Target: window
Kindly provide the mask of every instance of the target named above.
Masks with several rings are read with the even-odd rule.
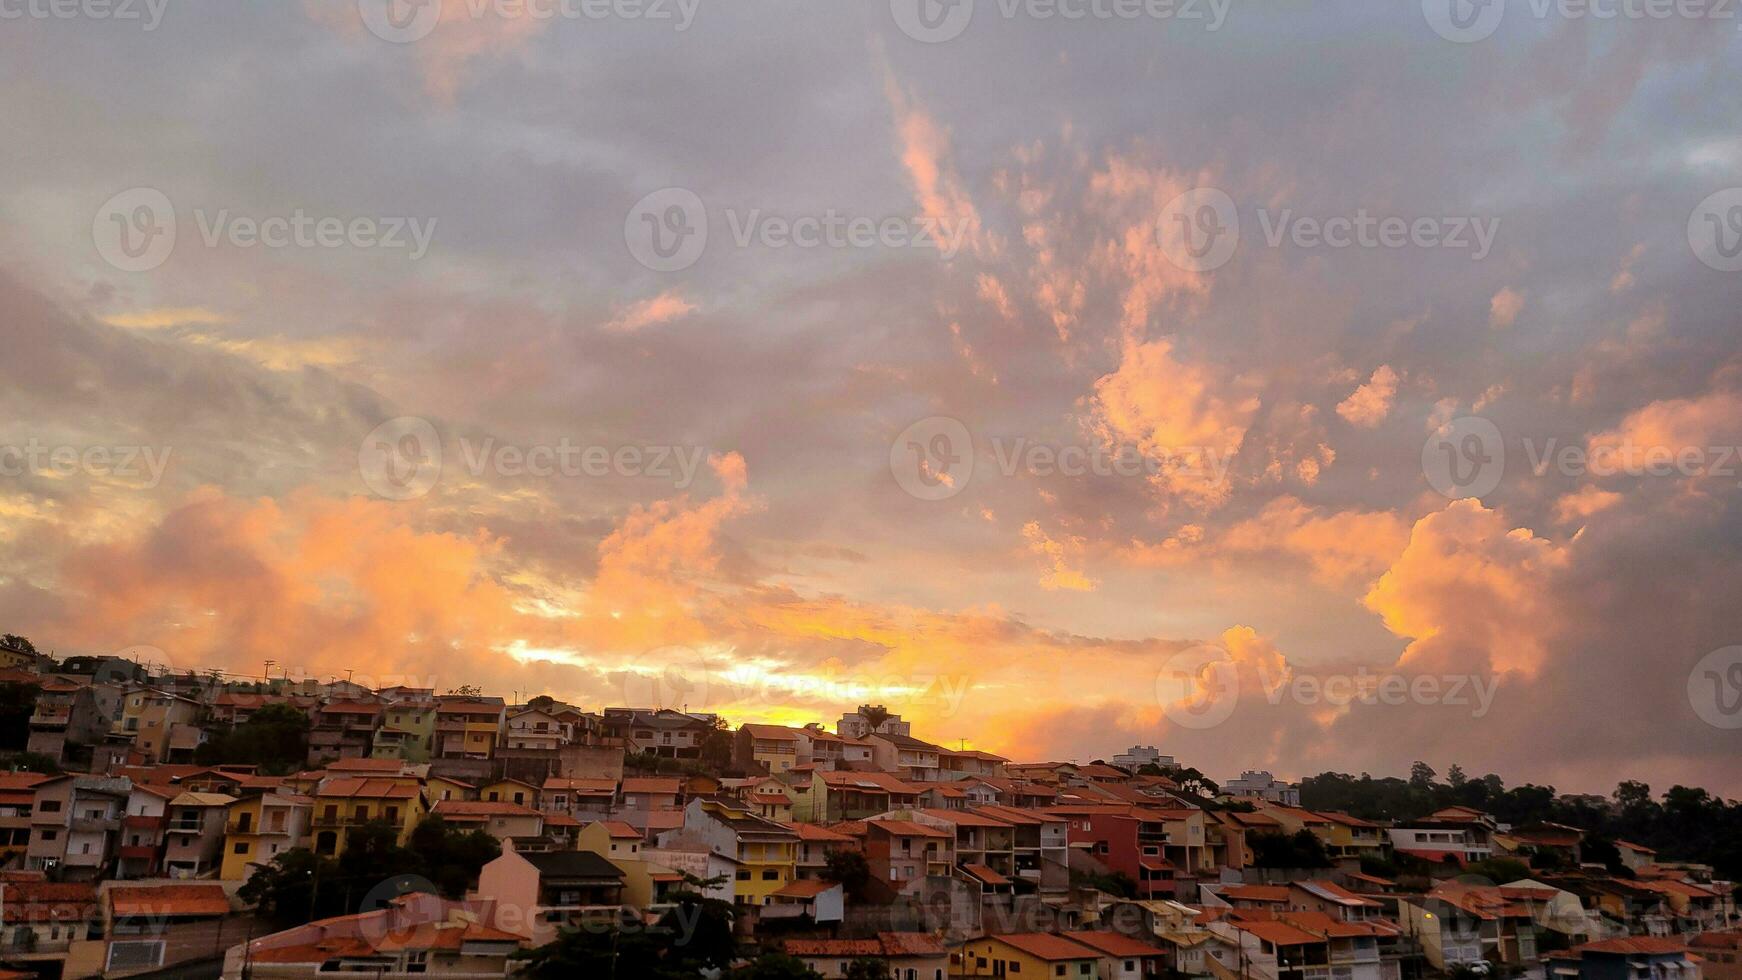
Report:
[[[58,831],[50,829],[41,831],[43,841],[53,841],[57,839]]]
[[[1055,969],[1055,976],[1066,976],[1066,964],[1058,964]]]
[[[736,881],[751,881],[751,873],[747,870],[740,870],[736,872]]]
[[[775,881],[779,880],[779,872],[776,870],[764,870],[762,874],[762,880],[767,881]]]
[[[249,844],[246,842],[237,842],[233,848],[233,854],[240,855],[246,855],[249,851]]]
[[[39,809],[43,813],[58,812],[61,810],[61,801],[52,799],[43,800]]]

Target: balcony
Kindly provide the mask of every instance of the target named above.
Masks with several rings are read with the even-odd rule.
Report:
[[[52,707],[39,705],[28,720],[31,727],[46,728],[64,728],[70,723],[71,709],[67,707]]]
[[[120,828],[120,819],[113,817],[95,818],[87,817],[81,818],[75,817],[70,822],[71,831],[77,833],[109,833],[118,832]]]

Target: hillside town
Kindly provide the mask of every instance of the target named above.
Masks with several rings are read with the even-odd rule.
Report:
[[[892,705],[845,705],[839,718],[796,726],[744,723],[661,705],[574,706],[547,695],[511,700],[472,689],[369,688],[348,680],[168,671],[117,656],[49,657],[14,636],[0,650],[10,753],[0,780],[0,980],[151,976],[295,979],[329,973],[468,977],[645,976],[896,978],[997,977],[1218,980],[1412,980],[1425,977],[1523,977],[1541,980],[1742,980],[1742,927],[1727,872],[1586,826],[1543,820],[1516,822],[1476,805],[1374,819],[1312,806],[1321,788],[1250,770],[1217,782],[1153,746],[1134,745],[1098,761],[1030,761],[928,742]],[[1420,792],[1487,791],[1458,777],[1442,787],[1430,772],[1411,775]],[[1602,815],[1623,803],[1599,797],[1548,801]]]

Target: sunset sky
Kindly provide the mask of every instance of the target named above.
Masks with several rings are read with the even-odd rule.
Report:
[[[589,708],[664,698],[740,720],[827,721],[861,701],[886,702],[925,738],[1028,760],[1102,758],[1144,742],[1222,779],[1246,768],[1403,774],[1412,760],[1599,793],[1624,777],[1742,792],[1741,668],[1742,462],[1742,128],[1742,20],[1574,17],[1516,2],[1472,39],[1421,2],[1197,2],[1161,15],[1046,17],[1024,3],[979,0],[968,21],[914,20],[902,1],[662,3],[603,15],[529,17],[477,0],[383,12],[377,2],[131,2],[137,17],[35,14],[20,0],[0,30],[0,626],[64,654],[121,651],[179,666],[259,675],[268,659],[298,674],[559,697]],[[1353,678],[1405,696],[1339,699]],[[274,219],[304,232],[257,241]]]

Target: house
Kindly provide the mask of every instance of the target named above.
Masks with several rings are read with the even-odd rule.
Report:
[[[169,801],[180,794],[173,789],[134,782],[131,786],[121,821],[121,835],[116,854],[115,878],[126,880],[159,876],[162,872],[162,860],[166,838]]]
[[[437,698],[435,722],[435,757],[453,759],[492,759],[500,735],[506,710],[505,701],[499,697],[490,697],[450,695]]]
[[[577,849],[599,854],[613,861],[639,858],[644,850],[646,841],[643,833],[635,827],[620,821],[596,821],[584,825],[577,836]]]
[[[397,758],[416,763],[428,762],[433,755],[437,702],[432,694],[411,689],[390,690],[379,692],[385,702],[382,726],[376,731],[371,756],[381,758]]]
[[[1510,828],[1492,835],[1492,846],[1499,855],[1526,861],[1536,867],[1557,868],[1576,868],[1583,860],[1581,850],[1585,835],[1582,829],[1559,823],[1540,821]]]
[[[536,750],[554,752],[571,740],[572,725],[551,712],[539,709],[526,708],[510,713],[506,723],[505,743],[508,748],[526,750]]]
[[[756,814],[766,819],[784,823],[792,819],[792,798],[783,785],[776,780],[768,779],[746,789],[741,798]]]
[[[314,804],[313,798],[288,792],[250,795],[235,801],[228,807],[221,874],[223,880],[246,880],[261,865],[271,862],[277,855],[302,845],[309,834]]]
[[[65,762],[80,749],[102,742],[110,726],[110,720],[99,706],[95,691],[89,683],[77,684],[57,678],[45,678],[39,686],[36,702],[28,720],[27,751],[44,755],[58,762]]]
[[[1700,957],[1703,980],[1742,980],[1742,932],[1708,932],[1695,935],[1688,942],[1690,952]]]
[[[66,958],[73,944],[101,935],[101,916],[95,884],[87,883],[59,883],[42,880],[7,881],[4,890],[4,902],[0,904],[0,950],[8,963],[30,967],[40,963],[46,971],[55,972]]]
[[[69,878],[82,881],[93,877],[115,857],[121,836],[122,815],[133,788],[130,780],[93,776],[65,775],[40,781],[33,788],[31,823],[32,837],[26,851],[25,868],[32,870],[62,869]]]
[[[926,933],[879,932],[874,939],[787,939],[782,945],[783,952],[802,961],[806,966],[829,980],[841,980],[856,960],[872,960],[881,962],[891,980],[944,980],[949,974],[949,958],[947,950],[939,940]]]
[[[901,819],[879,817],[866,822],[864,853],[872,875],[898,892],[911,882],[926,876],[949,877],[954,872],[957,859],[955,848],[956,835],[952,829]]]
[[[431,803],[443,800],[476,800],[479,795],[478,787],[473,784],[450,777],[430,775],[425,781],[424,786],[426,799]]]
[[[612,814],[619,785],[618,779],[604,778],[570,778],[550,777],[541,785],[540,807],[548,812],[561,812],[582,821],[608,819]]]
[[[589,851],[520,854],[510,842],[504,842],[502,855],[486,864],[480,872],[478,894],[494,898],[497,909],[514,911],[514,922],[505,917],[497,923],[527,939],[535,946],[551,942],[562,928],[617,920],[623,906],[624,872],[604,857]]]
[[[924,787],[914,786],[888,773],[811,770],[808,779],[797,779],[789,786],[793,802],[792,815],[795,820],[828,824],[840,821],[861,819],[893,810],[917,806]]]
[[[985,776],[1000,777],[1005,774],[1008,759],[985,751],[963,749],[955,750],[940,747],[938,755],[938,775],[940,779],[951,780]]]
[[[1452,807],[1438,811],[1427,818],[1396,825],[1387,830],[1392,847],[1399,853],[1409,855],[1436,865],[1458,867],[1489,858],[1492,854],[1493,821],[1479,811],[1463,807]]]
[[[1621,864],[1629,870],[1637,873],[1656,862],[1656,853],[1655,849],[1623,840],[1615,840],[1615,844],[1617,848]]]
[[[843,885],[819,879],[801,880],[794,879],[768,895],[768,903],[759,910],[759,921],[808,919],[808,923],[819,926],[839,923],[844,919],[845,897]]]
[[[835,769],[858,767],[869,768],[872,761],[872,748],[863,739],[829,732],[816,723],[812,723],[799,730],[803,741],[800,751],[801,759],[808,759],[808,763],[818,768]]]
[[[445,800],[436,803],[430,812],[456,829],[483,831],[500,841],[512,839],[518,842],[531,842],[544,834],[544,816],[540,811],[524,805],[505,801],[465,801]]]
[[[1399,910],[1398,921],[1405,934],[1413,937],[1419,942],[1423,956],[1435,969],[1443,971],[1459,966],[1470,966],[1484,961],[1484,941],[1481,919],[1466,913],[1456,905],[1443,899],[1428,896],[1406,897],[1397,898]]]
[[[653,711],[634,711],[625,719],[611,713],[626,709],[606,709],[604,724],[608,726],[616,725],[622,731],[626,752],[664,757],[693,759],[699,757],[702,743],[715,729],[712,716],[698,716],[670,709],[660,709]]]
[[[872,750],[873,763],[878,769],[896,774],[903,779],[915,782],[937,781],[940,777],[940,755],[944,750],[940,747],[908,735],[883,732],[874,732],[865,737]]]
[[[1042,893],[1061,894],[1070,889],[1069,858],[1069,821],[1057,814],[997,805],[972,807],[974,813],[1010,823],[1013,828],[1013,865],[1015,879],[1033,885]]]
[[[798,731],[784,726],[757,724],[743,724],[734,735],[734,763],[742,769],[778,774],[791,770],[802,761],[811,761],[800,754],[807,741]]]
[[[1176,768],[1174,756],[1161,754],[1155,746],[1133,745],[1124,752],[1113,756],[1109,761],[1113,765],[1134,773],[1146,765],[1152,765],[1164,770]]]
[[[194,751],[205,741],[205,733],[199,722],[203,706],[200,702],[185,696],[152,690],[146,690],[128,696],[123,709],[123,724],[131,720],[137,727],[134,736],[134,747],[143,754],[147,764],[193,762]],[[130,720],[127,713],[131,706],[137,713]]]
[[[671,777],[624,777],[620,785],[618,801],[623,810],[643,812],[678,808],[682,794],[681,780]]]
[[[371,700],[347,700],[327,701],[315,710],[308,736],[308,760],[310,765],[318,765],[328,760],[362,758],[369,755],[374,744],[377,730],[383,726],[384,705]]]
[[[911,734],[911,726],[898,715],[889,713],[884,706],[860,705],[856,711],[845,713],[837,723],[836,731],[839,735],[855,739],[863,739],[874,732],[885,734],[906,736]]]
[[[1260,800],[1292,807],[1300,807],[1300,788],[1298,783],[1289,783],[1277,780],[1271,772],[1259,770],[1246,770],[1238,778],[1226,781],[1221,785],[1222,795],[1236,799]]]
[[[239,920],[231,921],[231,902],[224,888],[216,884],[180,884],[170,885],[114,886],[102,895],[108,912],[105,933],[108,940],[101,952],[103,977],[122,977],[211,957],[215,950],[246,939],[249,923]]]
[[[759,906],[768,904],[771,894],[796,878],[796,851],[799,836],[784,825],[766,820],[722,800],[695,799],[683,810],[684,822],[681,830],[660,834],[661,847],[680,837],[704,842],[711,850],[737,861],[734,874],[736,902],[741,905]]]
[[[489,926],[476,903],[454,902],[415,892],[394,900],[382,908],[306,924],[231,947],[224,957],[223,980],[313,980],[336,973],[356,973],[378,977],[426,974],[433,976],[507,976],[511,970],[511,957],[524,945],[524,936]]]
[[[537,808],[541,788],[531,783],[516,779],[505,779],[481,785],[477,797],[483,802],[509,802],[523,806]]]
[[[172,878],[192,878],[220,868],[225,840],[225,826],[228,808],[236,799],[226,794],[183,792],[170,800],[166,809],[165,841],[163,863],[164,872]]]
[[[1193,809],[1165,809],[1129,804],[1106,804],[1098,805],[1058,805],[1048,808],[1048,812],[1068,819],[1071,846],[1086,846],[1088,853],[1114,871],[1124,873],[1137,883],[1139,898],[1192,898],[1193,886],[1189,885],[1209,864],[1211,851],[1206,843],[1204,811]]]
[[[1070,980],[1093,980],[1102,955],[1096,950],[1062,936],[1044,933],[1028,932],[984,937],[967,941],[962,948],[958,977],[1007,977],[1066,978]]]
[[[844,848],[851,849],[858,846],[856,839],[816,824],[786,821],[784,825],[798,836],[795,866],[797,877],[801,880],[820,878],[827,869],[829,854],[838,849]]]
[[[397,829],[397,843],[405,844],[425,812],[422,794],[415,777],[396,776],[364,777],[343,776],[323,778],[314,790],[313,847],[316,854],[336,856],[342,853],[349,830],[379,820]]]
[[[1701,980],[1701,965],[1690,957],[1687,945],[1679,939],[1645,936],[1632,936],[1594,942],[1550,955],[1550,973],[1553,980]]]
[[[9,864],[13,858],[22,856],[27,850],[31,839],[31,817],[34,807],[36,785],[51,778],[42,774],[23,772],[0,773],[0,864]]]
[[[1112,931],[1096,930],[1074,930],[1061,933],[1064,938],[1095,951],[1100,957],[1100,975],[1103,980],[1138,980],[1162,975],[1165,956],[1164,951],[1156,946]]]

